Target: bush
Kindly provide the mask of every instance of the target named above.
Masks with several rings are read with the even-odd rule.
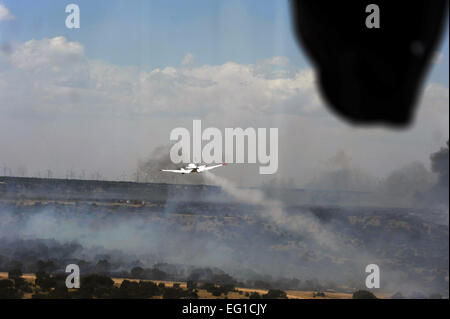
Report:
[[[15,288],[20,290],[24,292],[31,293],[32,291],[31,287],[27,281],[23,278],[22,277],[14,279],[14,284]]]
[[[262,295],[262,298],[265,299],[287,299],[287,296],[285,292],[281,290],[275,289],[270,289],[267,294]]]
[[[227,295],[229,291],[234,291],[234,285],[232,285],[216,286],[215,284],[211,283],[204,283],[201,287],[214,296],[221,296],[222,294]]]
[[[220,296],[221,296],[222,292],[220,290],[216,290],[216,289],[211,292],[212,295],[217,297]]]
[[[110,277],[103,275],[95,274],[91,274],[81,278],[80,289],[74,294],[78,298],[93,298],[91,297],[104,298],[109,297],[115,293],[114,285],[114,281]]]
[[[377,297],[372,293],[368,291],[364,290],[359,290],[355,292],[352,297],[354,299],[377,299]]]
[[[213,291],[215,289],[215,285],[213,283],[207,282],[208,283],[203,283],[201,286],[202,289],[204,289],[209,292]]]
[[[261,295],[260,294],[256,292],[253,292],[249,294],[249,299],[261,299]]]
[[[165,289],[163,295],[163,299],[179,299],[183,297],[183,294],[181,290],[176,288],[170,287],[169,287]]]
[[[157,285],[153,282],[149,281],[140,281],[139,283],[139,287],[140,297],[145,298],[149,298],[161,294],[160,290]]]
[[[13,281],[6,279],[2,279],[4,280],[0,280],[0,289],[13,288],[14,284],[13,286]]]
[[[118,292],[119,297],[124,298],[138,298],[139,296],[139,285],[137,282],[126,280],[124,280],[121,284],[120,288]]]
[[[15,289],[12,281],[7,279],[3,279],[5,280],[0,280],[0,299],[18,299],[22,297],[24,295],[20,291]]]
[[[16,269],[10,270],[8,273],[8,279],[12,279],[13,280],[19,278],[21,278],[23,274],[22,273],[21,269],[17,268]]]
[[[52,288],[55,288],[56,286],[56,280],[44,271],[38,271],[36,274],[35,285],[39,286],[42,290],[47,291],[48,291]]]
[[[228,294],[226,293],[231,292],[235,290],[235,289],[234,285],[228,284],[221,286],[220,288],[224,294]]]
[[[94,274],[90,274],[92,275],[88,275],[81,278],[81,286],[82,288],[91,289],[95,289],[100,287],[109,288],[113,287],[114,285],[114,281],[109,277],[104,275]]]
[[[192,290],[196,288],[197,287],[197,283],[191,280],[188,280],[187,283],[187,289]]]
[[[121,284],[120,289],[129,290],[137,290],[139,286],[140,285],[136,282],[135,281],[123,280],[123,282]]]

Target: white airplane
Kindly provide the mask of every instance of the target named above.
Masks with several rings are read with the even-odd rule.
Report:
[[[225,163],[209,166],[208,164],[200,165],[189,163],[188,166],[180,168],[181,169],[175,170],[160,169],[161,172],[168,172],[184,174],[195,173],[199,173],[213,169],[221,166],[225,166],[227,164]]]

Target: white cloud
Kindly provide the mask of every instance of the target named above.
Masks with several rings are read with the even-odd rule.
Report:
[[[176,116],[182,114],[202,114],[240,111],[248,111],[260,113],[292,113],[305,114],[319,111],[319,100],[315,87],[314,73],[310,70],[296,70],[291,67],[287,58],[276,57],[253,64],[246,65],[230,62],[220,65],[206,65],[188,68],[180,68],[168,67],[147,72],[131,67],[120,67],[87,59],[82,44],[67,41],[63,36],[50,39],[30,40],[15,48],[9,57],[10,70],[0,74],[0,90],[7,91],[10,101],[16,100],[18,106],[25,98],[23,91],[33,94],[33,111],[71,112],[91,112],[95,114],[148,115],[163,114]],[[195,57],[188,54],[185,58],[183,64],[190,64]],[[11,89],[17,85],[22,86],[24,91]],[[51,105],[58,105],[57,109]]]
[[[15,18],[6,7],[2,4],[0,4],[0,22],[3,21],[7,20],[11,20],[15,19]]]
[[[80,43],[68,41],[65,37],[57,37],[49,39],[30,40],[13,48],[9,55],[0,55],[0,65],[8,65],[0,70],[0,92],[3,102],[0,108],[4,110],[13,108],[15,112],[23,113],[27,111],[62,114],[91,114],[97,116],[123,116],[138,115],[149,116],[162,115],[175,117],[189,115],[196,116],[250,114],[254,116],[286,115],[307,116],[328,116],[328,112],[319,96],[314,72],[310,69],[299,70],[293,67],[286,57],[275,57],[252,64],[241,64],[230,62],[219,65],[203,65],[187,68],[168,67],[146,71],[133,67],[117,66],[89,59],[85,56],[83,47]],[[436,84],[429,84],[426,89],[419,114],[428,125],[434,121],[448,125],[444,115],[448,115],[448,89]],[[188,54],[184,60],[194,59]]]
[[[191,65],[193,64],[195,60],[195,56],[191,53],[187,53],[183,59],[182,61],[182,65],[186,66]]]
[[[12,64],[18,68],[21,69],[33,71],[37,69],[52,68],[57,68],[68,65],[70,63],[77,63],[84,59],[84,50],[81,44],[74,42],[68,42],[65,37],[56,37],[51,39],[33,40],[28,41],[21,45],[12,53],[11,58]]]

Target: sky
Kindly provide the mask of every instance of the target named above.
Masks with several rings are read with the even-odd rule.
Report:
[[[407,129],[353,127],[328,111],[318,92],[313,67],[294,39],[287,1],[213,1],[201,0],[177,1],[175,5],[165,1],[73,1],[81,8],[81,29],[67,29],[65,7],[70,2],[58,1],[0,0],[0,169],[6,166],[18,175],[41,176],[50,168],[55,177],[64,177],[71,171],[88,176],[98,173],[108,179],[131,179],[138,162],[147,160],[157,146],[169,144],[170,131],[178,126],[192,130],[192,119],[201,119],[204,127],[279,127],[279,170],[275,176],[258,176],[258,165],[249,164],[227,167],[226,174],[244,184],[256,184],[271,178],[287,179],[292,176],[299,188],[328,166],[328,160],[341,151],[345,152],[355,166],[373,176],[382,178],[391,171],[414,161],[420,161],[429,167],[429,155],[447,142],[449,129],[448,76],[449,62],[448,25],[425,83],[414,123]]]

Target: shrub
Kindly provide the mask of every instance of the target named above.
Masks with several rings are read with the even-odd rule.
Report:
[[[249,299],[261,299],[261,295],[260,294],[256,292],[253,292],[249,294]]]
[[[171,287],[169,287],[165,289],[163,295],[163,299],[179,299],[183,297],[183,295],[182,290]]]
[[[213,283],[209,282],[205,283],[204,282],[201,286],[202,289],[204,289],[209,292],[213,291],[215,289],[215,285]]]
[[[12,279],[13,280],[19,278],[21,278],[23,274],[22,273],[21,269],[17,268],[15,269],[13,269],[8,272],[8,279]]]
[[[37,271],[36,274],[35,285],[39,286],[42,290],[47,291],[48,291],[52,288],[56,287],[56,280],[47,273],[43,271]]]
[[[140,294],[139,291],[139,285],[137,282],[126,280],[125,279],[122,283],[118,292],[115,292],[122,298],[138,298]]]
[[[91,274],[81,278],[80,288],[75,295],[79,298],[89,298],[93,297],[102,298],[108,297],[112,294],[117,293],[114,289],[114,281],[110,277],[103,275],[95,274]]]
[[[140,281],[139,284],[139,289],[140,297],[145,298],[149,298],[161,294],[160,290],[157,285],[153,282],[149,281]]]
[[[262,298],[265,299],[287,299],[287,296],[285,292],[281,290],[275,289],[270,289],[267,294],[262,295]]]
[[[3,279],[5,280],[0,280],[0,299],[18,299],[22,297],[24,295],[20,291],[15,289],[12,281],[7,279]]]
[[[187,289],[192,290],[196,288],[197,287],[197,283],[191,280],[188,280],[187,283]]]
[[[31,293],[32,291],[32,290],[29,284],[24,278],[20,277],[14,279],[14,284],[15,288],[20,290],[24,292]]]
[[[355,292],[352,297],[354,299],[377,299],[377,297],[372,293],[368,291],[364,290],[359,290]]]

